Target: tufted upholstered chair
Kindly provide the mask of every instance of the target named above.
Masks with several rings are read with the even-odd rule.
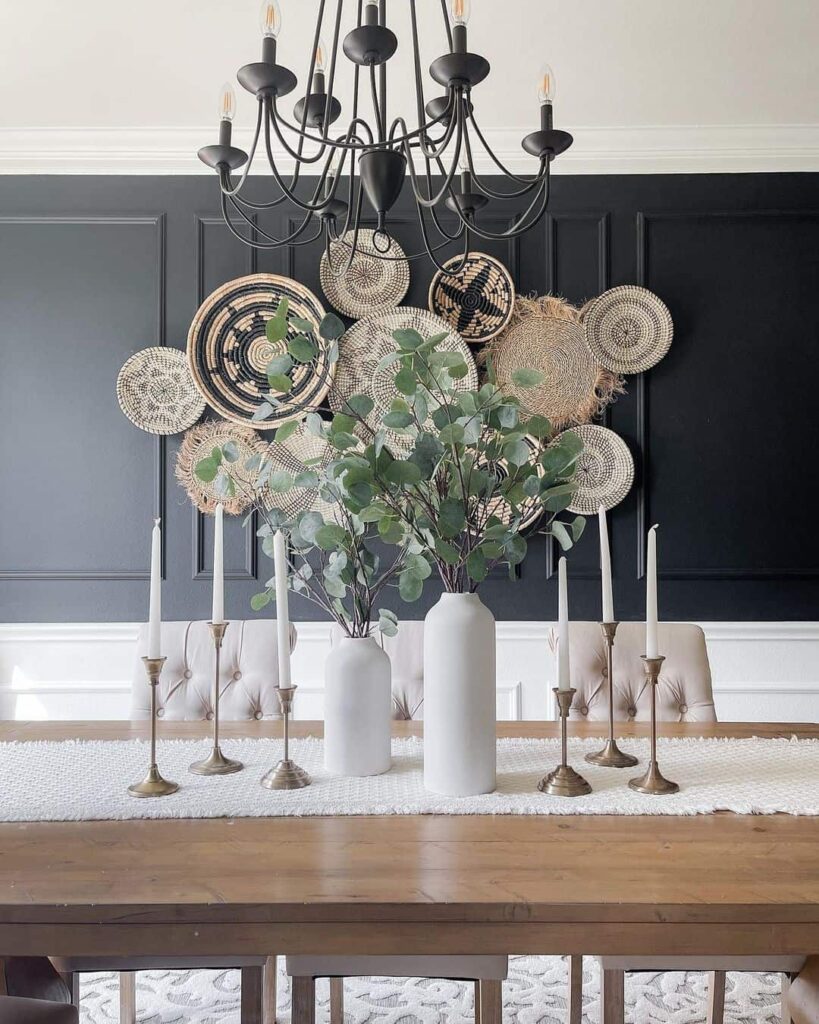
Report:
[[[278,669],[276,628],[274,619],[232,621],[224,635],[220,665],[220,716],[225,720],[245,720],[281,717],[276,689]],[[169,720],[199,721],[212,718],[212,703],[214,656],[213,643],[207,622],[202,621],[163,622],[162,629],[163,648],[168,654],[157,689],[157,716]],[[134,663],[131,694],[131,720],[148,719],[150,712],[150,693],[143,664],[138,657]],[[136,648],[141,652],[147,648],[147,626],[142,626]],[[291,652],[296,644],[296,630],[291,624]]]
[[[657,692],[657,717],[659,721],[716,722],[710,669],[704,633],[699,626],[685,623],[660,623],[658,629],[659,647],[664,656]],[[570,652],[572,684],[577,690],[569,717],[577,720],[598,721],[608,720],[608,691],[606,650],[599,623],[573,620],[570,624]],[[640,622],[621,622],[618,627],[613,651],[615,719],[621,721],[647,721],[650,717],[650,692],[647,687],[641,656],[644,652],[645,624]],[[555,652],[557,645],[557,633],[553,628],[549,635],[549,647]]]
[[[658,629],[659,649],[665,657],[659,679],[657,697],[657,720],[669,722],[716,722],[710,669],[704,633],[699,626],[683,623],[660,623]],[[723,1017],[726,970],[779,972],[783,973],[783,991],[787,986],[786,979],[800,968],[803,958],[785,957],[730,958],[696,957],[626,957],[600,957],[602,986],[601,997],[602,1018],[605,1024],[623,1024],[624,1011],[623,1000],[624,976],[626,971],[663,971],[680,970],[709,972],[708,1024],[721,1024]],[[570,625],[570,653],[573,684],[577,690],[570,715],[577,720],[598,721],[608,719],[608,689],[606,651],[599,623],[574,621]],[[618,626],[613,653],[615,719],[619,721],[643,721],[650,719],[650,692],[646,685],[641,656],[644,652],[645,626],[643,622],[623,622]],[[550,648],[556,651],[557,635],[554,629],[549,634]]]
[[[76,1003],[79,992],[78,976],[82,973],[107,970],[120,972],[120,1024],[136,1024],[135,971],[157,969],[214,969],[237,968],[241,971],[241,1024],[273,1024],[275,1012],[276,956],[232,956],[227,953],[223,956],[168,959],[160,955],[129,958],[78,957],[54,959],[55,965],[67,980]],[[275,620],[232,621],[225,634],[220,664],[220,717],[224,720],[245,720],[281,717],[276,692],[278,681],[278,658]],[[203,721],[211,719],[214,659],[213,642],[206,621],[162,622],[162,643],[167,657],[157,689],[157,716],[167,720]],[[144,720],[150,716],[150,693],[141,656],[147,646],[147,626],[143,625],[138,636],[132,678],[131,719]],[[295,646],[297,633],[291,624],[291,652]]]
[[[396,637],[388,637],[378,633],[378,641],[390,657],[392,669],[393,720],[422,720],[424,695],[423,672],[423,621],[412,621],[408,620],[401,622]],[[345,635],[340,626],[334,625],[331,631],[331,645],[335,645]]]
[[[307,1012],[300,1020],[302,1024],[314,1013],[314,982],[317,977],[329,977],[331,988],[331,1024],[343,1024],[343,977],[368,977],[373,976],[451,978],[474,981],[476,1019],[500,1022],[501,981],[507,977],[508,959],[503,956],[297,956],[287,958],[287,973],[293,977],[294,1014],[303,1009]],[[378,640],[391,659],[392,677],[393,720],[415,720],[423,718],[423,621],[401,621],[395,638],[378,634]],[[336,643],[346,634],[336,624],[331,631],[331,645]]]
[[[78,1009],[71,1004],[68,989],[46,957],[12,957],[0,962],[0,1024],[78,1024]]]

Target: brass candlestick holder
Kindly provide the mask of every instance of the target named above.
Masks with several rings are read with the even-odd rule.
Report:
[[[538,789],[542,792],[552,795],[571,797],[589,794],[593,791],[587,780],[577,773],[567,762],[567,722],[572,700],[576,692],[574,688],[563,689],[553,688],[558,703],[561,721],[561,764],[539,782]]]
[[[228,774],[240,771],[243,767],[243,763],[225,757],[220,749],[219,740],[220,667],[220,658],[223,639],[229,622],[208,622],[209,628],[213,639],[215,651],[215,670],[213,704],[213,747],[210,755],[206,759],[192,763],[189,768],[190,772],[201,775],[219,775]]]
[[[675,793],[679,790],[679,785],[664,778],[659,768],[657,756],[656,695],[656,690],[661,666],[664,660],[664,656],[650,657],[643,655],[645,670],[651,689],[651,737],[650,758],[647,770],[643,776],[629,781],[629,787],[634,790],[645,794],[660,795]]]
[[[150,764],[148,772],[142,781],[128,787],[128,793],[135,797],[158,797],[171,794],[177,791],[180,787],[177,783],[164,779],[159,772],[156,761],[156,689],[166,657],[153,658],[143,657],[142,661],[145,666],[151,690],[150,715],[151,719],[150,742]]]
[[[594,753],[587,754],[585,760],[590,763],[605,767],[621,768],[634,766],[639,763],[637,758],[620,750],[614,737],[614,713],[613,648],[616,631],[619,623],[615,621],[600,623],[601,629],[607,648],[607,666],[609,717],[609,730],[608,739],[605,745],[601,750]]]
[[[301,789],[311,784],[311,778],[307,772],[289,758],[289,720],[292,710],[293,698],[297,687],[292,685],[286,688],[278,687],[277,692],[283,717],[284,739],[283,757],[274,768],[267,772],[261,779],[261,785],[269,789],[280,790]]]

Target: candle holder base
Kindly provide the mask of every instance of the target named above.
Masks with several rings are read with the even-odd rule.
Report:
[[[610,738],[606,743],[603,749],[594,753],[587,754],[584,759],[589,763],[604,767],[617,768],[633,767],[639,763],[638,758],[620,750],[615,740]]]
[[[651,760],[643,776],[630,780],[628,784],[631,789],[641,793],[652,795],[663,795],[677,793],[680,787],[677,783],[667,780],[662,774],[656,761]]]
[[[569,765],[561,765],[542,779],[538,785],[540,791],[549,795],[572,797],[586,795],[592,792],[590,784]]]
[[[159,772],[155,764],[150,766],[148,773],[143,780],[128,787],[129,795],[140,798],[162,797],[176,792],[180,789],[177,783],[164,779]]]
[[[223,755],[221,749],[217,746],[212,751],[208,758],[192,763],[189,767],[190,773],[201,775],[222,775],[234,773],[242,770],[244,766],[241,762],[227,758]]]
[[[280,760],[277,765],[265,774],[260,781],[263,787],[273,790],[289,790],[305,788],[311,784],[311,778],[306,771],[291,760]]]

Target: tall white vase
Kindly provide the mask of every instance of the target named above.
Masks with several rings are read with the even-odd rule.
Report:
[[[391,765],[391,666],[389,657],[373,638],[344,638],[334,644],[325,662],[324,767],[331,773],[344,776],[370,776],[387,772]]]
[[[426,789],[441,794],[465,796],[491,792],[496,788],[496,658],[494,617],[476,594],[444,594],[426,616],[424,632],[424,781]]]

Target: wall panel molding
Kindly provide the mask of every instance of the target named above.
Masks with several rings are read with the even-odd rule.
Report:
[[[32,215],[0,216],[0,224],[86,226],[90,225],[123,226],[147,225],[156,228],[156,312],[154,346],[166,345],[167,298],[167,215],[164,211],[156,214],[134,215],[123,213],[75,216],[71,215]],[[142,570],[124,570],[116,568],[88,569],[70,569],[56,568],[33,570],[2,567],[0,571],[0,579],[51,581],[73,580],[78,581],[114,581],[143,580],[151,578],[149,568]],[[166,437],[158,435],[154,437],[154,490],[153,515],[164,522],[166,509]],[[166,578],[166,531],[162,530],[161,543],[162,577]]]

